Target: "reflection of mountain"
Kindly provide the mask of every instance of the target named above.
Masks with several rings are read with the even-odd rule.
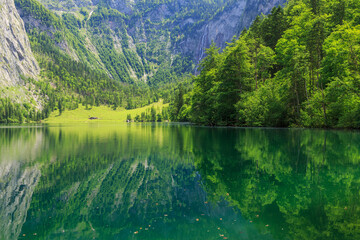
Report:
[[[12,163],[0,164],[0,235],[0,239],[17,239],[21,231],[22,226],[26,219],[26,214],[30,204],[33,192],[40,177],[40,170],[36,167],[25,168],[20,162],[10,162]]]
[[[31,128],[0,128],[0,163],[17,161],[26,162],[30,162],[34,160],[39,160],[40,154],[43,149],[46,135],[44,129],[35,127]]]
[[[88,239],[94,237],[102,239],[130,239],[137,230],[142,239],[169,239],[170,235],[176,239],[187,239],[189,233],[197,239],[217,239],[210,237],[219,234],[235,234],[243,222],[240,217],[224,203],[220,205],[213,205],[206,203],[207,197],[199,182],[200,176],[194,172],[193,166],[186,161],[176,156],[171,160],[153,154],[146,157],[120,158],[116,154],[96,157],[105,165],[91,166],[90,164],[86,170],[81,171],[84,167],[82,163],[91,162],[90,157],[84,157],[79,156],[67,159],[59,166],[54,165],[43,171],[43,176],[34,195],[22,233],[30,236],[37,233],[33,238],[42,237],[48,239],[59,237],[63,239]],[[82,166],[74,171],[72,163]],[[224,218],[224,224],[218,219]],[[64,177],[58,179],[59,174]],[[230,226],[225,228],[226,223]]]
[[[31,162],[32,159],[35,159],[39,156],[43,134],[39,131],[32,129],[22,129],[18,128],[8,129],[2,128],[4,129],[0,129],[0,230],[0,239],[4,239],[8,240],[13,239],[17,239],[21,231],[22,226],[26,219],[27,210],[28,210],[34,190],[40,177],[40,172],[39,167]]]
[[[16,129],[0,131],[0,228],[4,229],[0,238],[13,239],[25,235],[27,239],[130,239],[218,239],[222,236],[233,239],[356,239],[360,233],[359,210],[360,170],[358,171],[360,135],[355,132],[300,130],[205,128],[193,127],[185,125],[149,125],[80,126],[48,127],[33,129]],[[14,150],[23,145],[31,154],[25,155]]]
[[[207,195],[202,189],[199,175],[193,170],[191,148],[193,129],[186,126],[139,125],[130,127],[123,126],[72,128],[44,128],[20,134],[18,129],[7,130],[8,141],[3,140],[9,150],[19,145],[27,146],[28,142],[37,142],[37,148],[44,150],[34,158],[39,160],[32,163],[30,158],[26,161],[27,167],[25,173],[29,172],[31,166],[41,163],[41,178],[38,182],[28,211],[30,197],[27,198],[26,207],[16,206],[16,210],[22,214],[21,224],[11,225],[17,227],[18,235],[22,226],[21,237],[25,234],[26,238],[57,238],[65,239],[98,237],[102,239],[113,238],[125,239],[133,236],[135,231],[140,231],[141,239],[168,239],[170,235],[178,239],[187,239],[188,233],[201,239],[211,239],[219,234],[235,234],[242,222],[240,217],[224,203],[212,205],[206,202]],[[33,177],[39,179],[40,171],[33,168]],[[232,224],[225,228],[225,219]],[[6,185],[11,181],[7,178],[3,178]],[[33,141],[40,135],[42,141]],[[17,192],[10,189],[6,189],[10,193]],[[27,215],[26,224],[21,225]],[[219,218],[224,218],[224,222],[220,222]],[[4,218],[3,224],[8,223]],[[1,209],[7,209],[4,205]]]

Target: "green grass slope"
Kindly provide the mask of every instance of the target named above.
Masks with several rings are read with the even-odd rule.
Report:
[[[168,104],[163,104],[163,100],[149,105],[144,107],[128,110],[121,108],[114,110],[110,107],[106,106],[98,106],[100,107],[95,106],[90,109],[86,109],[86,107],[81,105],[77,109],[73,110],[65,111],[60,115],[58,110],[51,113],[49,117],[42,122],[46,123],[77,123],[96,122],[96,121],[100,122],[104,121],[113,122],[125,122],[129,113],[133,119],[136,115],[140,115],[143,112],[150,111],[153,105],[157,112],[161,112],[163,108],[168,107]],[[89,117],[96,117],[99,119],[94,120],[90,120]]]

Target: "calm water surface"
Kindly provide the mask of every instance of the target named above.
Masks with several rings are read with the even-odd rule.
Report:
[[[315,130],[209,128],[172,124],[135,124],[129,125],[91,124],[75,126],[68,125],[60,126],[0,127],[0,239],[183,239],[252,239],[300,239],[360,239],[360,132]]]

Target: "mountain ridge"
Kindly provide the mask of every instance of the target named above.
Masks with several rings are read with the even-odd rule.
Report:
[[[72,5],[60,5],[65,1],[40,0],[49,10],[55,10],[60,13],[67,11],[76,15],[87,7],[93,13],[98,11],[99,6],[107,8],[111,11],[115,10],[124,15],[121,23],[107,19],[103,19],[103,26],[114,32],[123,25],[124,29],[120,29],[133,46],[133,50],[140,45],[145,43],[146,56],[142,56],[137,50],[135,53],[137,58],[141,59],[143,67],[147,69],[146,62],[150,68],[148,75],[140,73],[136,80],[147,81],[156,74],[157,70],[161,67],[171,68],[176,57],[185,58],[193,63],[184,67],[176,75],[194,71],[201,60],[205,55],[205,49],[209,47],[212,40],[221,48],[226,47],[226,42],[230,42],[234,35],[239,35],[244,28],[249,27],[252,21],[257,15],[269,13],[272,7],[283,4],[285,0],[259,0],[255,1],[245,0],[219,1],[194,1],[188,0],[156,1],[72,1]],[[124,38],[113,36],[116,34],[109,34],[114,42],[121,42]],[[116,51],[121,52],[122,44],[114,45]],[[129,66],[129,73],[138,71]],[[88,19],[91,23],[91,18],[98,17],[95,13]],[[92,33],[97,32],[90,28],[86,29]]]
[[[32,119],[41,119],[48,116],[50,112],[59,109],[60,114],[65,109],[75,109],[80,104],[92,106],[101,104],[129,109],[145,106],[162,98],[165,103],[170,101],[175,84],[187,74],[195,72],[200,61],[205,55],[205,50],[213,40],[222,47],[235,35],[239,34],[250,17],[246,17],[247,13],[257,15],[261,11],[265,12],[270,10],[274,4],[281,4],[285,0],[259,0],[251,5],[250,0],[214,1],[175,0],[163,1],[122,1],[116,6],[113,1],[74,1],[82,7],[75,8],[71,5],[66,5],[69,1],[42,0],[41,3],[35,0],[10,0],[6,0],[10,5],[15,2],[17,18],[25,29],[22,34],[31,44],[29,58],[35,64],[31,73],[18,74],[18,78],[2,77],[1,82],[8,81],[2,86],[13,85],[12,94],[7,90],[0,96],[0,121]],[[36,111],[20,105],[27,102],[32,106],[36,105]],[[1,109],[15,109],[16,114],[9,117],[14,112]],[[19,106],[11,105],[14,98]],[[13,54],[10,50],[6,54]],[[8,45],[5,49],[11,49]]]

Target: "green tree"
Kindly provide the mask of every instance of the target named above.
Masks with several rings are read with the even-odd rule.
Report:
[[[128,114],[127,117],[127,122],[131,122],[132,120],[131,114]]]
[[[58,105],[59,115],[61,115],[63,111],[63,100],[61,99],[58,100]]]
[[[251,90],[251,66],[248,53],[248,48],[243,38],[239,38],[234,42],[230,43],[228,47],[224,51],[225,57],[223,62],[219,69],[217,85],[215,87],[216,99],[215,110],[216,122],[222,124],[236,124],[238,115],[235,105],[240,99],[241,95]]]
[[[200,66],[201,71],[200,75],[194,78],[194,87],[192,92],[191,101],[191,107],[190,118],[193,122],[212,125],[216,124],[214,117],[215,98],[214,87],[217,75],[218,67],[221,61],[219,51],[214,42],[212,42],[210,48],[206,50],[206,57],[201,61]]]
[[[152,122],[156,122],[157,117],[156,112],[156,110],[154,106],[151,107],[150,120]]]

